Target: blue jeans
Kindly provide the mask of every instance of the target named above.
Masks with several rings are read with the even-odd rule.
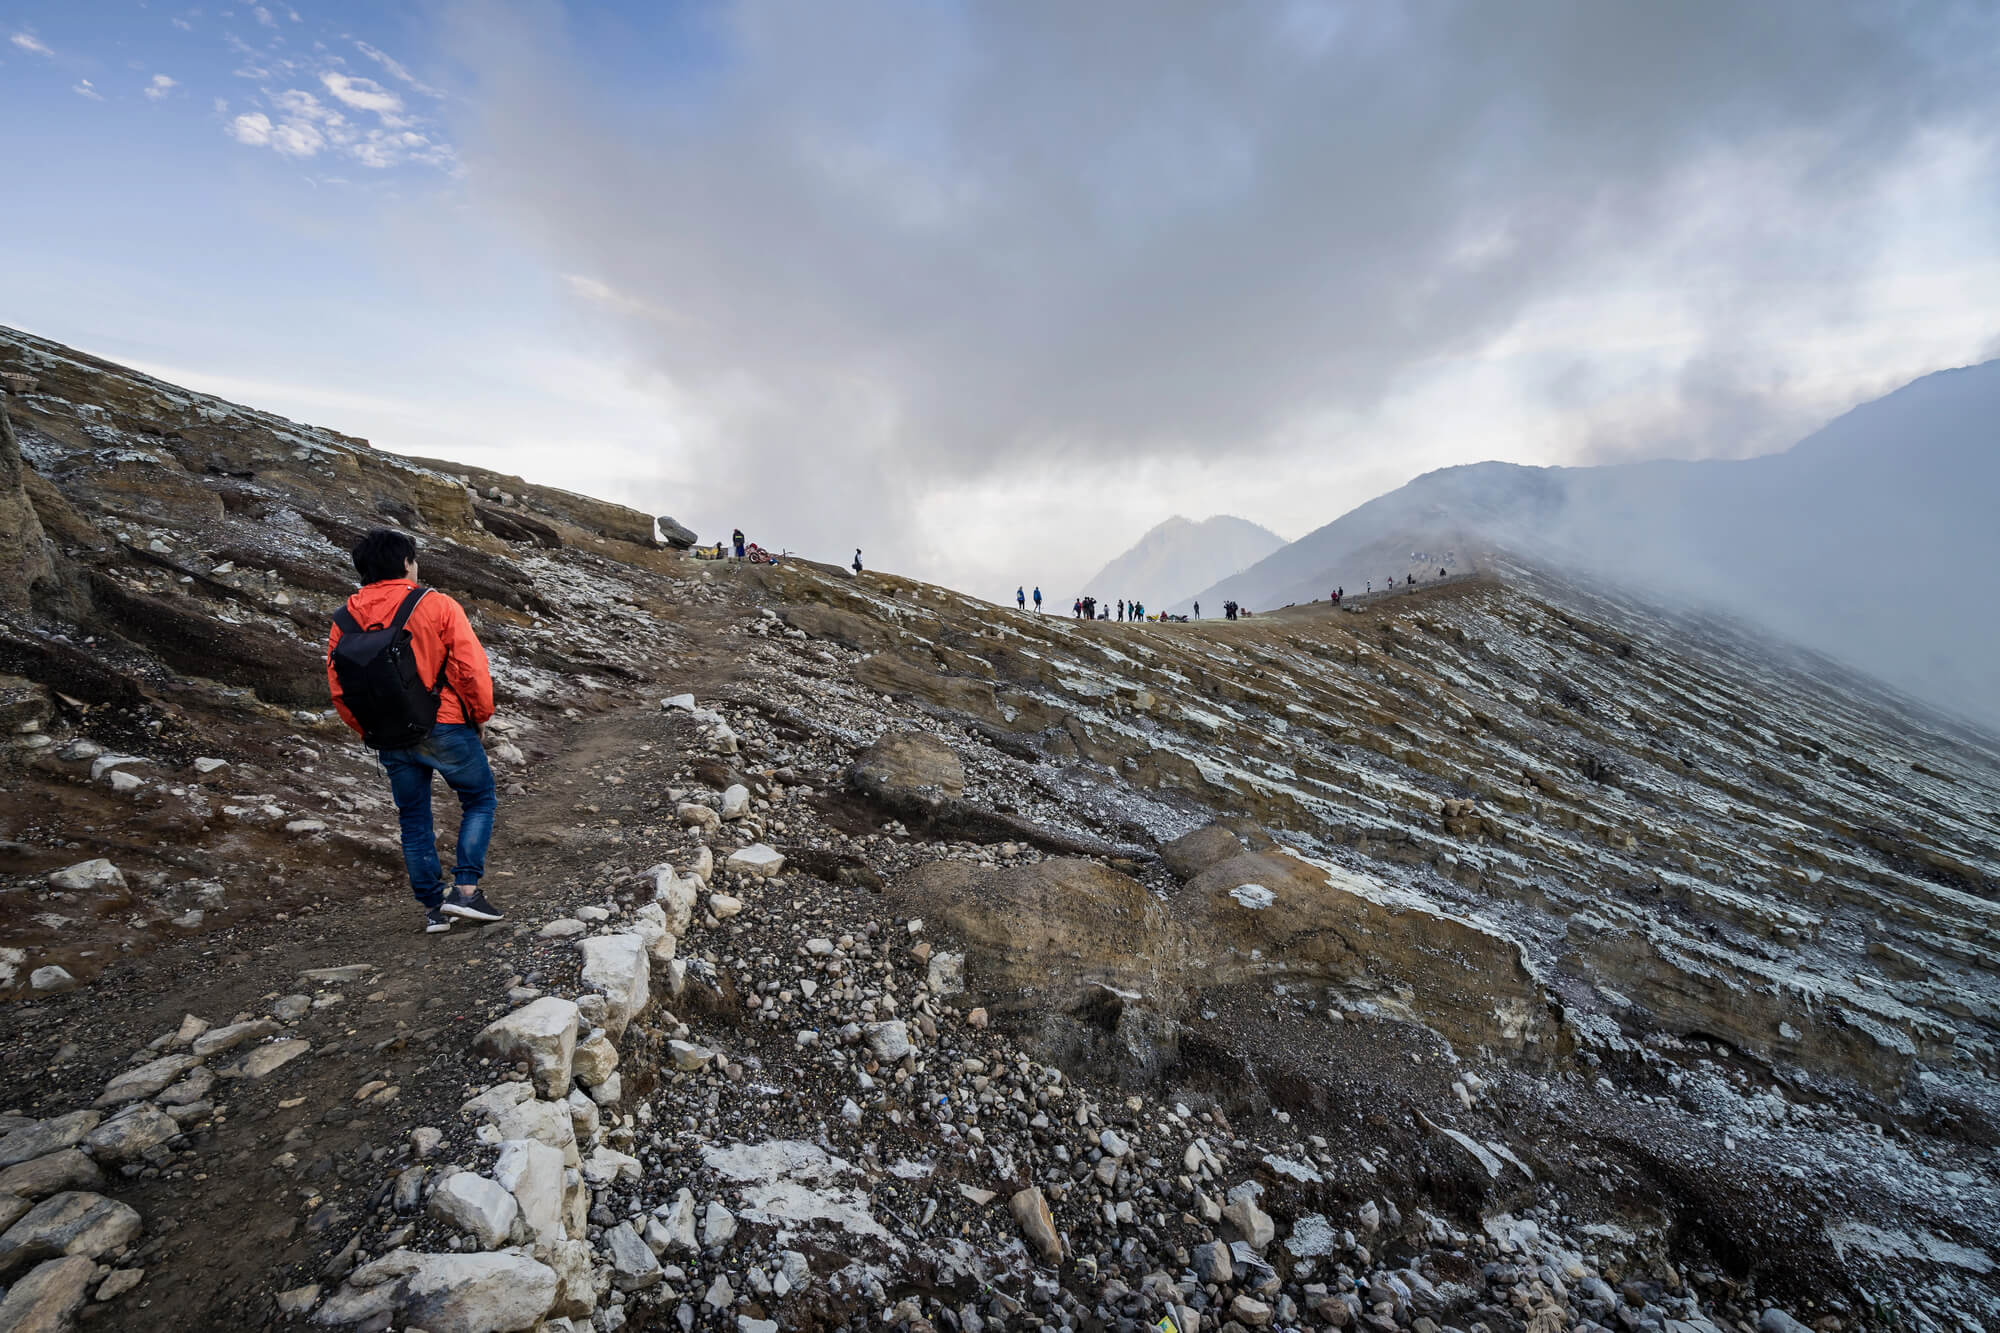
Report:
[[[433,771],[441,774],[462,805],[453,880],[457,886],[475,886],[483,874],[497,805],[495,781],[477,729],[463,724],[438,725],[419,746],[377,752],[388,775],[400,820],[402,849],[414,895],[426,908],[435,909],[443,902],[445,880],[437,850],[431,803]]]

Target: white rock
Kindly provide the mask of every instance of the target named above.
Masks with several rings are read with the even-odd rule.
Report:
[[[604,1232],[602,1244],[611,1261],[614,1285],[621,1291],[639,1291],[656,1285],[662,1280],[662,1269],[654,1252],[633,1230],[629,1223],[621,1222]]]
[[[109,783],[113,791],[120,794],[128,793],[145,785],[144,779],[122,770],[114,770],[109,776]]]
[[[706,1068],[713,1057],[713,1052],[702,1046],[682,1040],[675,1039],[668,1042],[671,1061],[676,1069],[685,1072],[695,1072]]]
[[[126,880],[121,870],[108,859],[96,858],[74,864],[48,874],[47,881],[52,888],[65,891],[89,891],[104,888],[126,888]]]
[[[101,754],[91,760],[91,777],[93,781],[101,780],[107,772],[112,772],[123,766],[148,763],[143,757],[119,754]]]
[[[229,766],[228,761],[219,758],[205,757],[197,757],[194,761],[194,766],[198,772],[205,775],[212,773]]]
[[[585,959],[581,972],[582,982],[604,994],[607,1008],[603,1026],[613,1041],[619,1040],[631,1020],[644,1010],[650,999],[650,974],[647,948],[639,936],[625,933],[583,939],[575,942]]]
[[[588,1144],[599,1131],[600,1113],[597,1104],[579,1089],[572,1089],[565,1101],[570,1114],[574,1138],[580,1144]]]
[[[558,1280],[555,1270],[523,1254],[425,1254],[399,1249],[360,1268],[314,1315],[314,1322],[324,1325],[350,1324],[392,1313],[399,1325],[434,1333],[522,1333],[539,1323],[557,1298]]]
[[[527,1061],[538,1094],[550,1099],[563,1099],[570,1090],[572,1063],[579,1022],[579,1007],[570,1000],[544,995],[490,1023],[473,1040],[477,1053],[509,1063]]]
[[[54,992],[74,989],[78,984],[75,978],[64,968],[58,965],[49,965],[32,970],[30,976],[30,987],[36,991]]]
[[[530,1083],[505,1082],[466,1102],[461,1108],[463,1112],[488,1125],[494,1132],[494,1142],[520,1138],[532,1139],[563,1151],[566,1166],[580,1164],[573,1123],[567,1102],[556,1103],[535,1099]]]
[[[865,1024],[863,1028],[866,1044],[883,1064],[894,1064],[912,1053],[914,1048],[909,1038],[907,1025],[899,1020]]]
[[[692,922],[692,912],[698,900],[700,884],[698,880],[680,878],[671,866],[661,864],[652,868],[655,884],[655,900],[662,909],[666,930],[676,936],[686,934]]]
[[[594,1186],[602,1187],[621,1177],[634,1181],[641,1177],[643,1169],[639,1159],[605,1146],[598,1146],[583,1162],[581,1168],[584,1179]]]
[[[519,1212],[519,1207],[512,1193],[498,1182],[465,1170],[446,1178],[434,1186],[428,1205],[428,1211],[473,1236],[483,1249],[494,1249],[504,1242]]]
[[[545,924],[538,932],[538,937],[546,939],[555,939],[570,938],[584,933],[587,928],[582,921],[570,918],[557,918]]]
[[[513,1195],[522,1218],[541,1243],[565,1239],[567,1234],[563,1222],[563,1198],[564,1172],[562,1152],[535,1140],[519,1139],[502,1142],[493,1171],[495,1181]]]
[[[730,868],[754,877],[767,878],[781,873],[785,860],[783,855],[767,845],[759,842],[735,852],[727,858],[726,865]]]
[[[693,711],[696,706],[695,696],[691,693],[682,693],[663,700],[661,704],[662,709],[668,711]]]
[[[955,952],[941,952],[933,955],[929,960],[927,977],[929,989],[938,995],[954,995],[964,991],[964,954]]]
[[[719,1202],[710,1201],[705,1209],[702,1228],[704,1244],[709,1247],[727,1244],[736,1234],[739,1225],[734,1215]]]
[[[751,797],[748,788],[741,784],[732,784],[722,792],[720,812],[722,819],[730,821],[738,820],[749,814]]]
[[[672,1251],[693,1253],[699,1249],[696,1233],[696,1216],[697,1203],[691,1191],[683,1187],[678,1192],[672,1203],[656,1209],[655,1214],[666,1233],[666,1248]]]
[[[743,900],[732,895],[720,893],[711,893],[709,897],[709,909],[718,921],[730,919],[741,913],[744,907]]]

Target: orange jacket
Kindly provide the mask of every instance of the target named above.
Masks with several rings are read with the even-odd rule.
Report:
[[[483,725],[495,712],[489,661],[461,606],[451,597],[433,589],[415,608],[406,624],[420,673],[426,681],[435,682],[441,660],[445,662],[447,678],[436,719],[438,725],[459,724]],[[362,627],[372,629],[387,626],[407,592],[419,585],[404,577],[369,583],[347,599],[347,610]],[[362,729],[343,701],[341,687],[332,667],[332,653],[342,634],[337,622],[331,629],[328,642],[328,680],[335,708],[349,727],[361,735]]]

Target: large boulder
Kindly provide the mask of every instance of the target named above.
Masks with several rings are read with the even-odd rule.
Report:
[[[564,1099],[570,1089],[573,1055],[579,1024],[578,1006],[568,999],[544,995],[488,1024],[473,1040],[477,1053],[510,1063],[527,1061],[538,1094],[548,1099]]]
[[[13,1195],[32,1201],[61,1191],[94,1189],[103,1182],[103,1173],[91,1157],[76,1149],[68,1148],[0,1170],[0,1195]]]
[[[1105,988],[1145,996],[1166,1008],[1175,1008],[1184,992],[1182,979],[1184,944],[1157,900],[1137,881],[1091,860],[1061,858],[995,871],[944,860],[919,867],[891,882],[887,893],[899,915],[921,917],[964,945],[964,987],[996,1014],[1041,1009],[1072,1010],[1091,1003]]]
[[[202,1062],[200,1057],[190,1054],[181,1054],[160,1057],[122,1073],[112,1078],[94,1104],[99,1107],[109,1107],[155,1095]]]
[[[674,549],[685,550],[697,544],[698,536],[695,531],[678,522],[670,516],[657,516],[655,521],[660,539],[664,544]]]
[[[87,1110],[74,1112],[35,1122],[0,1137],[0,1168],[39,1158],[80,1143],[103,1117],[99,1111]]]
[[[0,1329],[10,1333],[68,1333],[75,1325],[76,1314],[85,1301],[96,1264],[92,1259],[79,1255],[44,1261],[6,1291],[5,1299],[0,1301]]]
[[[142,1227],[139,1214],[129,1206],[94,1193],[68,1190],[43,1200],[0,1236],[0,1276],[25,1263],[68,1255],[78,1255],[93,1259],[124,1247],[138,1236]]]
[[[580,976],[585,985],[603,994],[607,1003],[603,1027],[614,1042],[621,1037],[630,1021],[645,1009],[650,1000],[650,971],[646,943],[639,935],[623,933],[593,937],[577,941],[576,946],[585,958]]]
[[[321,1325],[346,1325],[391,1315],[398,1326],[421,1328],[430,1333],[518,1333],[535,1327],[552,1308],[559,1290],[556,1270],[523,1254],[511,1252],[475,1254],[426,1254],[400,1249],[357,1269],[348,1282],[322,1305],[312,1318]]]
[[[1189,974],[1202,985],[1233,984],[1269,976],[1318,977],[1397,995],[1415,1017],[1461,1048],[1487,1046],[1517,1054],[1551,1036],[1553,1022],[1544,989],[1520,944],[1496,925],[1456,912],[1410,889],[1391,886],[1371,876],[1276,847],[1268,853],[1248,852],[1217,862],[1187,882],[1173,903],[1194,941]]]
[[[962,796],[966,784],[962,761],[949,745],[933,735],[917,731],[889,732],[862,751],[847,773],[847,781],[863,795],[877,797],[891,793],[920,791],[931,788],[948,797]]]

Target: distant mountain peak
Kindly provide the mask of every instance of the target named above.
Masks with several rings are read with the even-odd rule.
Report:
[[[1144,601],[1149,608],[1166,608],[1184,601],[1197,590],[1251,565],[1285,545],[1285,539],[1265,527],[1233,515],[1212,515],[1199,521],[1177,513],[1153,526],[1126,551],[1109,562],[1083,585],[1082,593],[1113,601],[1129,597]]]

